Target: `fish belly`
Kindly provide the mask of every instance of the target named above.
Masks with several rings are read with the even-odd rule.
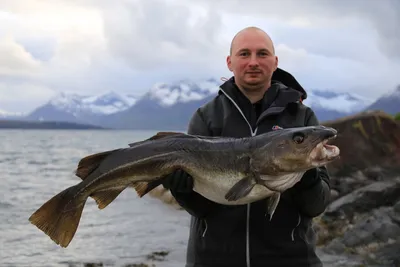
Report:
[[[197,179],[195,176],[194,182],[194,186],[193,190],[200,194],[206,198],[220,204],[227,205],[241,205],[246,204],[260,200],[271,196],[273,192],[268,189],[262,185],[256,184],[248,195],[242,198],[235,201],[229,201],[224,197],[230,189],[239,181],[245,177],[243,173],[237,172],[227,172],[223,173],[213,173],[209,175],[205,176],[204,175]]]

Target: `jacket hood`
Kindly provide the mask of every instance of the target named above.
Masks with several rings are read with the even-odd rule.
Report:
[[[276,68],[278,69],[273,73],[271,80],[272,80],[272,84],[278,82],[301,93],[301,101],[305,100],[307,97],[307,93],[305,90],[294,77],[293,75],[286,71],[280,68]],[[231,78],[226,81],[225,82],[225,83],[221,85],[221,88],[225,87],[228,83],[235,83],[234,76],[231,77]]]

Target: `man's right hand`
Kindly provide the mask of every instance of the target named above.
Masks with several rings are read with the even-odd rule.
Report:
[[[172,192],[183,193],[191,193],[193,190],[193,178],[187,173],[181,169],[179,169],[164,177],[164,180],[162,184],[163,184],[164,188],[168,189]]]

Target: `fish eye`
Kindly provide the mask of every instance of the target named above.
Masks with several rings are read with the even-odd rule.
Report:
[[[293,136],[293,141],[297,144],[301,144],[304,140],[304,134],[299,132],[300,133],[295,133]]]

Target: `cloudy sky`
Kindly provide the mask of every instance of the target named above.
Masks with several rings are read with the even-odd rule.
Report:
[[[121,0],[115,1],[99,0],[14,0],[0,2],[0,109],[12,112],[26,112],[43,103],[60,91],[96,94],[112,90],[123,93],[141,94],[156,82],[170,82],[181,79],[195,79],[228,77],[232,74],[226,68],[226,60],[231,39],[236,32],[247,26],[258,26],[268,32],[274,40],[281,67],[291,72],[307,88],[314,88],[353,92],[372,98],[393,90],[400,81],[400,41],[400,0],[341,0],[337,1],[319,0],[268,0],[264,1],[258,0]]]

